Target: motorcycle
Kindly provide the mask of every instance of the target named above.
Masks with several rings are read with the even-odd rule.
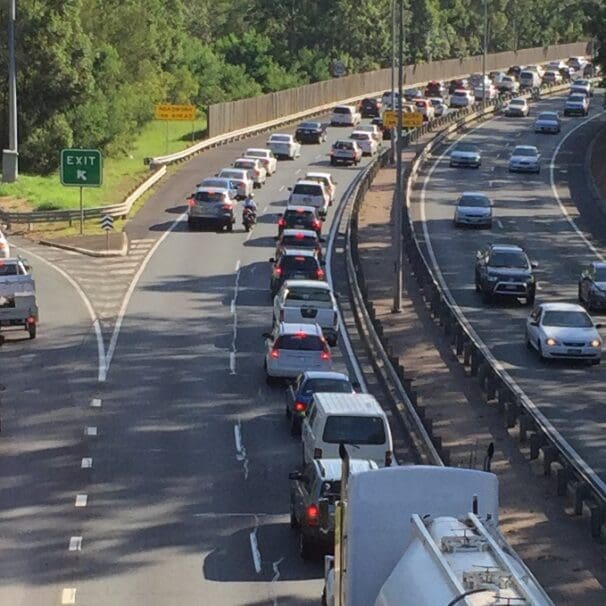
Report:
[[[250,208],[244,208],[242,214],[242,223],[246,232],[250,231],[256,223],[257,218],[255,212]]]

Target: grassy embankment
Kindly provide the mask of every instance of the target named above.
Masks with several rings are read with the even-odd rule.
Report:
[[[141,132],[128,156],[117,158],[104,158],[103,169],[103,185],[98,188],[85,188],[83,198],[85,207],[101,206],[121,202],[137,184],[141,182],[149,172],[142,160],[146,157],[157,156],[181,150],[191,145],[192,124],[184,122],[169,122],[168,146],[166,134],[167,130],[164,122],[152,121]],[[19,211],[79,208],[79,188],[62,186],[58,173],[46,176],[21,174],[17,182],[12,184],[0,184],[0,209]],[[78,226],[75,221],[71,229],[64,224],[32,225],[38,236],[42,232],[48,237],[78,233]],[[206,128],[205,117],[200,117],[194,126],[197,138]],[[86,233],[99,233],[100,229],[95,220],[87,223]],[[140,200],[133,209],[133,213],[140,207],[144,200]],[[122,227],[118,221],[116,228]]]

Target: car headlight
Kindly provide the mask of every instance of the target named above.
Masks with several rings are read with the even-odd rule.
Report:
[[[488,275],[487,278],[488,281],[492,282],[496,282],[498,280],[498,276],[490,275]]]
[[[557,341],[553,338],[552,339],[551,337],[546,339],[546,345],[552,347],[557,345]]]
[[[600,340],[599,339],[595,339],[591,341],[591,346],[594,348],[600,348],[602,344]]]

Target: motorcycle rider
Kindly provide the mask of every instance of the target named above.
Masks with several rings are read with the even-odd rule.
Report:
[[[253,221],[256,221],[257,211],[257,206],[254,200],[254,194],[251,193],[243,202],[243,208],[242,212],[243,222],[245,216],[248,212],[252,214]]]

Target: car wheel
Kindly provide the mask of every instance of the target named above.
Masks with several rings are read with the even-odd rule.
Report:
[[[311,560],[314,554],[314,550],[313,546],[309,540],[305,537],[303,533],[300,533],[299,548],[299,554],[303,560]]]
[[[287,403],[285,406],[285,415],[287,419],[290,419],[292,415],[292,413],[289,404]]]
[[[28,324],[27,330],[28,330],[29,337],[30,339],[34,339],[36,338],[37,330],[37,326],[35,322],[31,322],[33,323]]]
[[[534,304],[535,300],[535,294],[534,292],[527,297],[526,298],[526,304],[530,306],[531,306]]]
[[[591,360],[590,363],[592,365],[599,365],[601,361],[602,360],[598,358],[598,359]]]
[[[580,285],[579,285],[578,289],[578,293],[577,298],[578,296],[578,301],[582,304],[584,303],[582,295],[582,293]]]
[[[226,231],[230,233],[233,232],[233,223],[230,221],[226,226]]]
[[[479,281],[477,279],[474,281],[475,285],[475,291],[476,293],[480,293],[481,291],[481,289]]]
[[[545,357],[544,357],[540,340],[538,340],[537,343],[537,352],[540,363],[545,361]]]
[[[526,332],[526,345],[527,349],[532,350],[533,348],[528,332]]]
[[[291,502],[290,513],[290,528],[292,529],[296,529],[300,527],[300,525],[294,513],[293,507]]]
[[[331,158],[330,163],[333,167],[334,165],[335,167],[336,163],[333,158]]]
[[[188,217],[187,221],[188,227],[191,231],[192,230],[195,228],[195,223],[192,217]]]

